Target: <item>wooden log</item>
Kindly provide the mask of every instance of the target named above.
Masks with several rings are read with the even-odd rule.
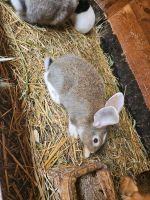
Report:
[[[106,169],[102,169],[102,170],[97,171],[97,176],[99,183],[101,186],[103,193],[104,191],[104,196],[109,200],[109,199],[112,200],[116,200],[116,196],[115,194],[114,187],[110,172]]]
[[[78,200],[76,199],[85,200],[90,200],[88,199],[97,200],[99,199],[104,200],[115,200],[115,194],[112,181],[110,174],[106,168],[107,167],[99,162],[95,162],[93,163],[87,163],[79,167],[80,166],[74,167],[62,167],[54,169],[48,172],[48,176],[50,180],[53,180],[54,187],[58,189],[60,196],[62,200]],[[94,175],[90,173],[95,172]]]

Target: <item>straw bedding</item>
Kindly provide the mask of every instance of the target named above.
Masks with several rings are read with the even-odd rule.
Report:
[[[67,137],[67,115],[63,108],[52,102],[45,86],[43,79],[43,74],[44,70],[43,63],[43,59],[45,55],[49,55],[54,59],[61,55],[68,53],[73,53],[83,57],[92,63],[103,76],[106,88],[105,98],[108,98],[118,90],[116,78],[113,76],[107,60],[99,46],[99,36],[94,29],[90,34],[85,36],[78,33],[69,25],[59,30],[50,28],[41,28],[29,25],[22,21],[17,17],[12,9],[1,0],[0,3],[0,43],[2,54],[10,57],[14,57],[14,60],[5,62],[8,63],[0,66],[3,78],[11,80],[14,85],[0,93],[5,96],[9,95],[9,100],[13,103],[10,117],[14,120],[9,119],[9,122],[15,124],[14,131],[12,126],[7,125],[14,138],[17,137],[16,141],[13,145],[18,145],[12,149],[10,145],[6,146],[1,139],[0,143],[3,147],[2,153],[7,152],[5,158],[8,154],[13,160],[15,169],[17,165],[16,174],[11,174],[12,178],[5,176],[4,179],[8,183],[10,178],[12,183],[16,175],[21,182],[13,186],[13,197],[9,199],[21,199],[20,194],[24,200],[26,195],[32,199],[59,199],[57,192],[53,187],[52,182],[48,177],[47,172],[53,167],[61,164],[70,165],[80,165],[84,160],[83,156],[82,145],[79,140],[74,140]],[[130,118],[129,118],[125,109],[122,110],[120,124],[117,126],[109,128],[108,141],[102,150],[88,160],[100,160],[108,165],[115,180],[116,187],[118,178],[123,174],[128,172],[135,173],[139,172],[148,168],[149,164],[146,158],[146,154]],[[24,184],[27,188],[26,194],[21,193],[23,187],[25,192]],[[5,170],[9,175],[12,172]],[[5,192],[8,193],[8,187]],[[6,136],[5,140],[9,139]],[[15,151],[19,151],[17,154]],[[18,155],[16,159],[15,155]]]

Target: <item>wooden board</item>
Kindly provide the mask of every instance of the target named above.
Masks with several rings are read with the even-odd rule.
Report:
[[[130,68],[132,71],[137,81],[145,100],[147,107],[150,108],[150,79],[149,81],[150,73],[150,0],[137,0],[127,1],[129,0],[124,1],[118,0],[119,1],[107,0],[96,0],[99,5],[105,12],[112,27],[114,33],[117,35]]]
[[[108,18],[110,17],[120,10],[132,0],[97,0],[97,2],[102,9],[106,14]]]
[[[135,0],[130,3],[130,5],[136,17],[138,23],[141,27],[147,38],[149,43],[150,43],[150,0]]]

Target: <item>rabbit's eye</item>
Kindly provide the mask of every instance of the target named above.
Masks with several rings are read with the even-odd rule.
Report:
[[[96,138],[94,138],[93,142],[96,143],[98,143],[98,139]]]
[[[95,136],[93,139],[93,145],[95,146],[99,146],[99,137]]]

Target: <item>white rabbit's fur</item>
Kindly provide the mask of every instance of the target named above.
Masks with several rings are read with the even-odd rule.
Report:
[[[93,8],[90,6],[88,10],[84,12],[78,14],[74,13],[71,17],[71,19],[74,25],[75,29],[79,32],[84,34],[89,32],[94,26],[95,22],[95,14]]]
[[[12,4],[16,11],[22,11],[22,5],[20,1],[21,0],[11,0],[11,4]]]
[[[78,132],[76,126],[71,123],[69,119],[69,133],[71,137],[78,138]]]
[[[60,104],[60,98],[58,92],[56,90],[48,80],[47,77],[48,73],[45,73],[44,77],[46,85],[47,85],[50,95],[52,99],[55,103]]]

